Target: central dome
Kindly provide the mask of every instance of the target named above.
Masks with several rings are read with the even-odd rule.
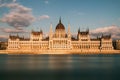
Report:
[[[64,25],[61,23],[61,17],[59,21],[59,22],[56,27],[56,29],[65,29]]]

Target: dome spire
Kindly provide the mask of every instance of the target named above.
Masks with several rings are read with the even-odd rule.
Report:
[[[60,16],[59,23],[61,23],[61,18]]]

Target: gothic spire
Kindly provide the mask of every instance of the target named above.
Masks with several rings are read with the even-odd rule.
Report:
[[[9,35],[9,39],[11,36],[11,32]]]
[[[17,34],[17,38],[19,38],[18,32]]]
[[[31,31],[32,32],[34,32],[33,28]]]
[[[103,32],[102,34],[102,39],[103,37]]]
[[[68,24],[68,34],[67,35],[69,39],[71,39],[71,35],[70,28],[70,24]]]
[[[49,37],[49,39],[51,39],[53,35],[52,26],[52,22],[50,25]]]
[[[52,22],[50,25],[50,33],[52,33]]]
[[[43,33],[42,29],[40,29],[40,32]]]
[[[68,24],[68,34],[70,34],[70,24]]]
[[[80,33],[80,28],[79,26],[78,33]]]
[[[89,33],[89,29],[88,27],[86,31]]]

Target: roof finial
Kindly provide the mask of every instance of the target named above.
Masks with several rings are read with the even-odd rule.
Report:
[[[61,17],[60,15],[59,23],[61,23]]]
[[[89,29],[88,27],[86,31],[89,33]]]

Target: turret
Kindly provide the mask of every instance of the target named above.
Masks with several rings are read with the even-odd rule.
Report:
[[[40,28],[40,31],[33,31],[32,29],[31,36],[31,40],[34,41],[38,41],[42,40],[43,36],[43,32]]]
[[[86,31],[80,31],[80,27],[78,30],[78,36],[77,36],[79,41],[90,41],[89,30],[88,28]]]

